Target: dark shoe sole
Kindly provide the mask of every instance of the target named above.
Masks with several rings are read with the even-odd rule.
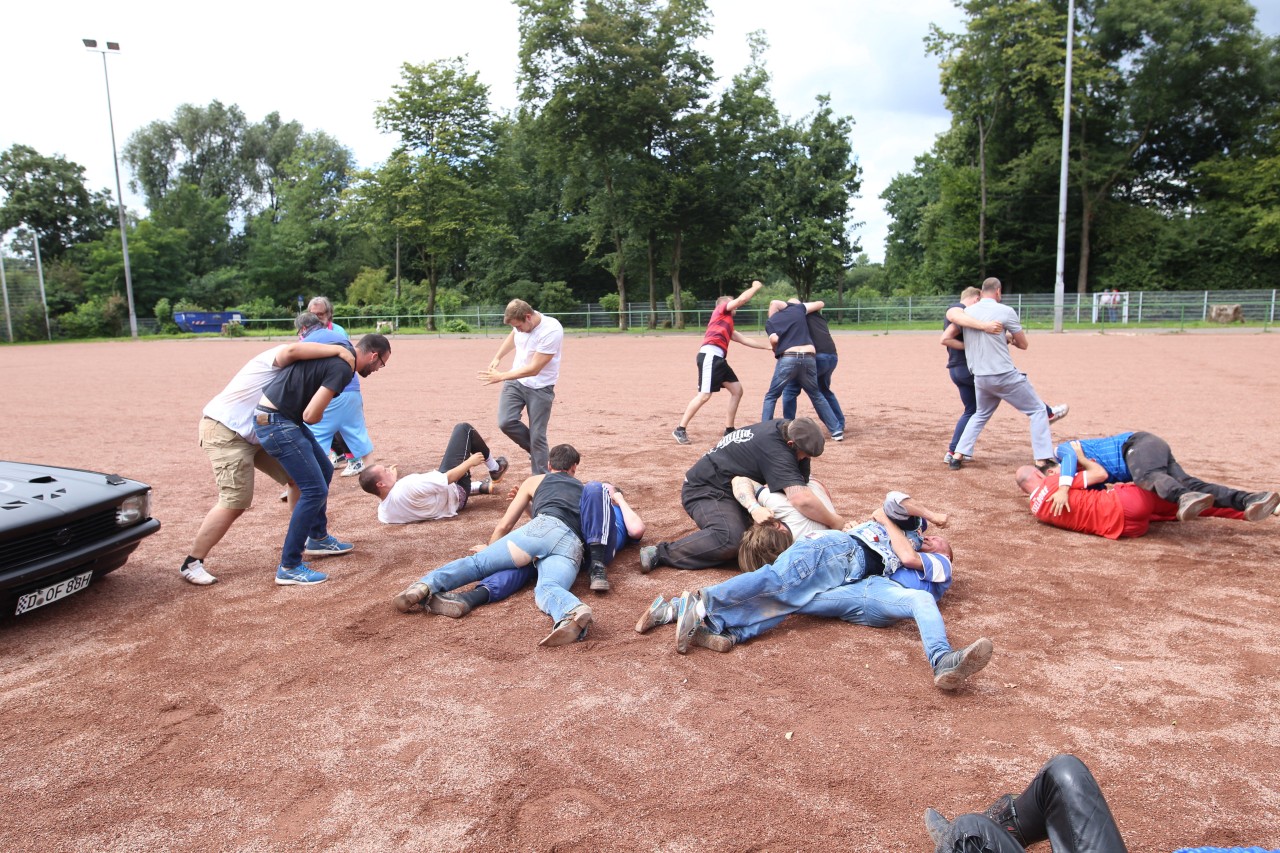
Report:
[[[462,618],[471,612],[471,606],[464,600],[454,597],[446,597],[447,594],[432,595],[427,602],[426,609],[432,613],[456,619]]]

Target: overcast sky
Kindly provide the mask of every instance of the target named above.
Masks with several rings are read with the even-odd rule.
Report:
[[[21,142],[46,155],[59,154],[85,167],[90,188],[115,188],[101,55],[84,50],[81,38],[118,41],[122,52],[108,57],[117,147],[150,121],[171,118],[179,104],[236,103],[253,122],[274,111],[310,130],[322,129],[353,150],[360,167],[384,161],[396,140],[374,127],[373,108],[391,94],[403,62],[423,63],[462,54],[491,90],[491,104],[498,112],[516,106],[517,12],[508,0],[408,3],[371,0],[351,4],[229,0],[195,6],[153,2],[104,3],[69,0],[48,5],[26,2],[6,8],[4,45],[0,52],[0,151]],[[949,0],[789,0],[711,0],[713,34],[705,46],[722,82],[741,71],[748,59],[746,33],[764,29],[771,45],[765,61],[773,77],[772,93],[782,112],[796,119],[812,111],[815,96],[829,92],[835,112],[854,117],[853,148],[863,171],[861,197],[854,202],[855,237],[872,260],[882,260],[888,221],[878,196],[896,174],[911,170],[914,157],[927,151],[949,120],[939,92],[936,58],[925,55],[922,41],[932,23],[957,32],[963,16]],[[1268,33],[1280,32],[1280,0],[1259,1],[1258,28]],[[121,165],[127,206],[140,211],[142,199],[128,190],[129,173]]]

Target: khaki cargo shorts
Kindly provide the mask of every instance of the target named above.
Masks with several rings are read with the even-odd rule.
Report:
[[[204,416],[201,421],[199,430],[200,444],[210,459],[219,491],[218,506],[222,508],[243,510],[251,507],[254,490],[254,468],[260,470],[284,486],[291,480],[277,460],[258,445],[253,444],[220,422]]]

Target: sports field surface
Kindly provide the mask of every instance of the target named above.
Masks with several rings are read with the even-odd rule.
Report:
[[[390,599],[415,578],[487,540],[506,499],[479,496],[455,519],[392,528],[376,522],[375,501],[350,478],[333,478],[329,529],[357,546],[354,554],[313,563],[332,577],[317,588],[277,587],[272,580],[288,516],[274,483],[259,475],[257,500],[205,563],[220,583],[203,589],[183,582],[177,571],[216,492],[196,437],[201,408],[266,341],[213,339],[3,347],[2,457],[115,472],[151,483],[162,531],[144,542],[125,567],[73,597],[0,624],[0,847],[9,850],[155,850],[916,851],[932,849],[920,817],[929,805],[949,816],[986,807],[997,794],[1017,790],[1056,752],[1076,752],[1098,776],[1131,852],[1204,845],[1280,847],[1280,518],[1254,524],[1210,519],[1156,525],[1146,538],[1116,542],[1038,525],[1013,480],[1015,467],[1032,461],[1026,417],[1003,406],[980,439],[974,463],[951,473],[942,460],[960,404],[935,333],[841,334],[835,387],[848,417],[847,438],[812,463],[845,518],[865,519],[893,487],[951,514],[957,578],[941,607],[954,646],[989,636],[996,649],[990,665],[954,695],[935,689],[913,624],[881,630],[801,617],[725,655],[698,648],[677,656],[670,627],[641,636],[632,627],[652,599],[724,580],[732,570],[640,572],[635,548],[620,553],[607,596],[574,589],[596,612],[588,641],[553,650],[536,645],[551,627],[528,591],[459,620],[395,611]],[[1280,334],[1031,334],[1031,349],[1014,355],[1045,400],[1072,406],[1054,439],[1145,429],[1166,437],[1184,468],[1203,479],[1256,489],[1280,487]],[[692,529],[679,501],[682,474],[721,434],[727,394],[718,394],[690,424],[691,446],[678,446],[669,435],[694,390],[697,334],[567,337],[549,439],[574,444],[583,456],[579,477],[615,482],[649,524],[648,540],[672,539]],[[495,428],[499,388],[477,383],[501,338],[395,339],[388,367],[362,383],[376,460],[398,463],[401,473],[435,469],[453,423],[469,420],[512,465],[507,481],[519,483],[529,459]],[[747,390],[737,424],[757,421],[773,358],[738,345],[728,355]]]

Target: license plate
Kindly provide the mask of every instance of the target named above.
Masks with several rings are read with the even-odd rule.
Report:
[[[92,576],[92,571],[88,571],[58,583],[27,594],[19,598],[15,614],[19,615],[80,591],[89,586]]]

